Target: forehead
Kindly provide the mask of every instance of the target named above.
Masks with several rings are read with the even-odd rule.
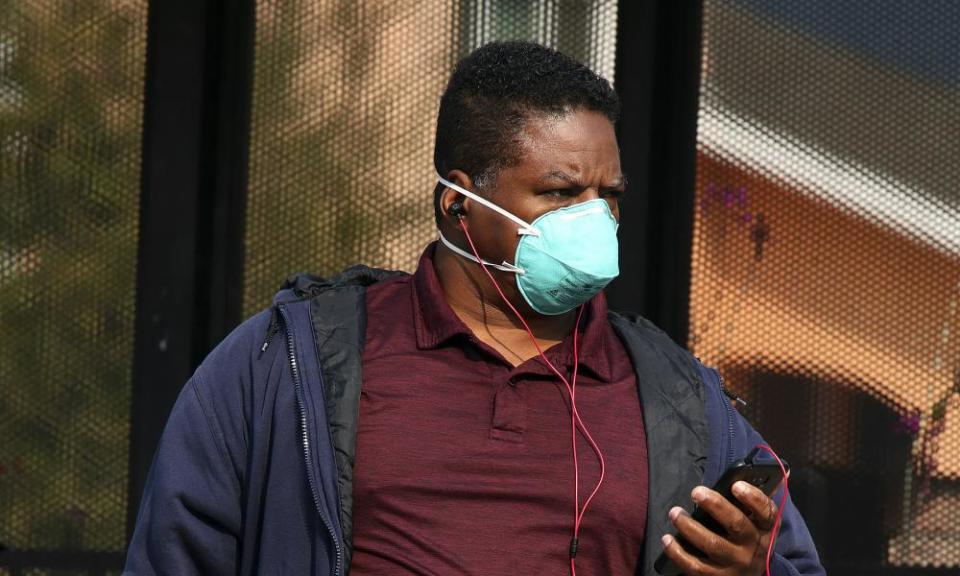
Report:
[[[613,125],[605,115],[594,111],[577,110],[562,114],[533,115],[527,118],[517,138],[519,148],[518,163],[513,167],[518,176],[525,173],[541,175],[557,171],[589,180],[600,178],[615,178],[620,176],[619,151]]]

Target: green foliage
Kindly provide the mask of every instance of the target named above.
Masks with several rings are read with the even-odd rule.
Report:
[[[73,548],[121,550],[125,543],[126,499],[143,82],[146,38],[146,1],[101,0],[67,3],[37,3],[8,0],[0,2],[0,391],[0,545],[18,549]]]
[[[264,2],[259,4],[255,59],[247,215],[247,250],[244,285],[244,311],[250,315],[266,305],[285,277],[298,272],[331,273],[362,260],[369,262],[369,252],[362,249],[363,242],[377,235],[376,225],[384,220],[376,197],[384,191],[370,188],[371,177],[389,134],[386,123],[393,94],[387,92],[369,102],[366,92],[378,46],[375,42],[378,22],[364,24],[370,28],[361,32],[356,3],[341,1],[316,6],[297,2]],[[338,77],[324,76],[335,69]]]

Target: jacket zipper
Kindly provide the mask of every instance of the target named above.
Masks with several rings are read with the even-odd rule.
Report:
[[[730,402],[724,402],[727,412],[728,434],[728,448],[727,461],[725,466],[729,466],[734,460],[734,437],[733,408]],[[734,401],[744,402],[743,400],[729,392],[725,386],[723,377],[718,372],[719,384],[720,388],[724,395]]]
[[[327,529],[335,548],[336,553],[335,574],[339,576],[341,574],[342,550],[334,529],[327,515],[323,513],[314,472],[310,449],[310,443],[308,431],[306,410],[302,398],[302,389],[298,364],[296,358],[293,335],[290,329],[290,324],[285,307],[280,306],[281,313],[286,330],[289,363],[291,367],[300,419],[303,451],[311,493],[316,508]]]

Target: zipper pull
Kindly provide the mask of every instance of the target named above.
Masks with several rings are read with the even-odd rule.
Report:
[[[718,373],[720,388],[724,395],[728,397],[732,402],[735,406],[738,403],[745,407],[747,406],[747,402],[726,388],[723,376]]]
[[[270,320],[265,338],[260,350],[261,355],[267,350],[273,338],[280,330],[279,313],[279,307],[275,304],[271,309],[271,313]]]

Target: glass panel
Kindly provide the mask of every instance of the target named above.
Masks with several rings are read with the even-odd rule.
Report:
[[[435,238],[432,199],[435,176],[432,164],[434,131],[439,100],[455,61],[478,45],[497,39],[534,39],[563,49],[612,79],[616,31],[616,1],[610,0],[520,3],[500,0],[366,2],[312,0],[296,2],[258,1],[244,289],[244,312],[249,315],[265,306],[286,275],[303,270],[328,275],[354,262],[412,271],[424,246]]]
[[[80,2],[0,2],[0,266],[0,533],[0,549],[60,549],[121,551],[125,546],[128,453],[143,94],[146,44],[147,1],[87,0]]]
[[[697,206],[692,270],[690,345],[704,361],[721,366],[731,388],[750,401],[744,411],[795,466],[790,485],[829,566],[960,566],[960,318],[957,312],[960,291],[960,77],[960,4],[951,2],[908,3],[886,0],[865,7],[853,2],[709,0],[704,3],[704,61],[699,114]]]

